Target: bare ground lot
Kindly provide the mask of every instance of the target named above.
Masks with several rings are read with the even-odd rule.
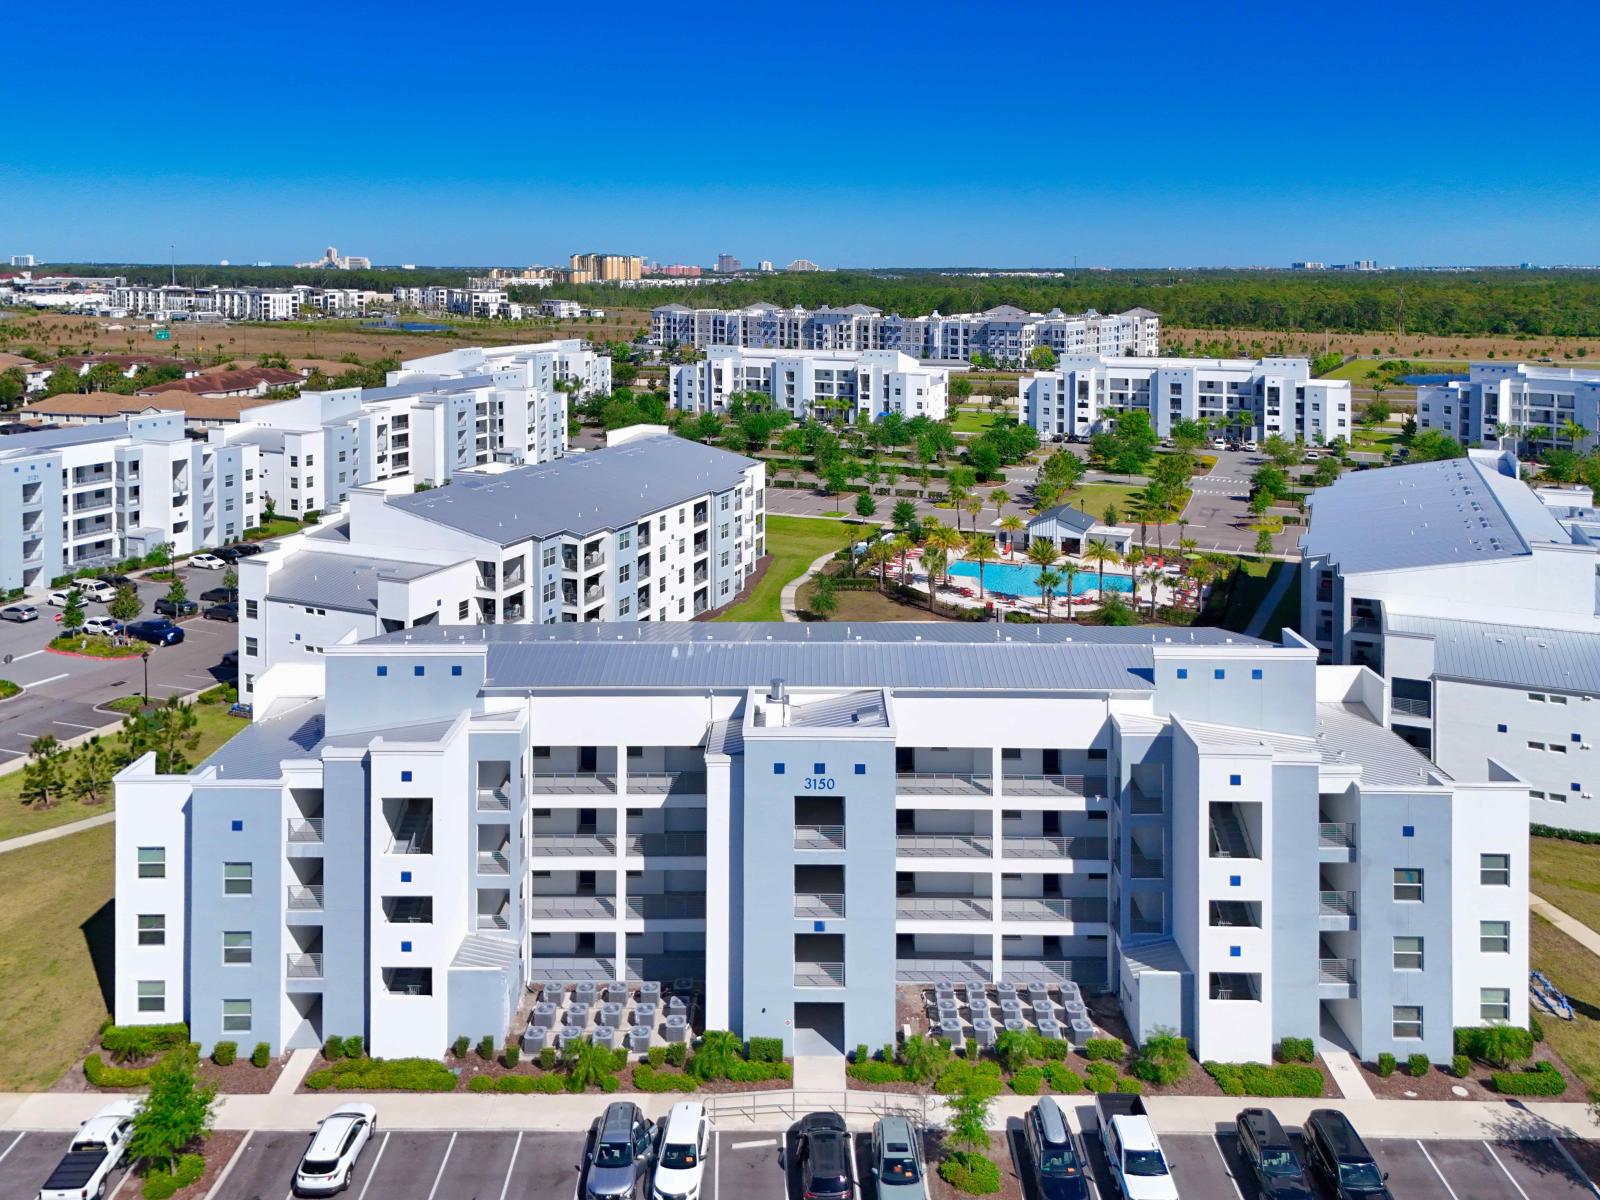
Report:
[[[1180,342],[1191,344],[1225,340],[1239,343],[1263,353],[1286,353],[1313,357],[1331,351],[1367,358],[1402,358],[1462,361],[1489,358],[1491,350],[1500,359],[1526,360],[1547,357],[1561,363],[1579,365],[1588,360],[1600,361],[1600,339],[1534,335],[1523,337],[1500,335],[1469,336],[1401,335],[1394,332],[1332,333],[1237,329],[1195,329],[1171,327],[1162,329],[1163,347],[1169,349]]]

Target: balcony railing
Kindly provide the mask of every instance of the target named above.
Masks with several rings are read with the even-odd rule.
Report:
[[[986,835],[956,833],[952,834],[899,834],[896,838],[896,854],[905,857],[992,857],[994,837]]]
[[[529,917],[549,919],[568,920],[599,918],[605,919],[614,918],[616,911],[615,896],[573,896],[533,895],[528,898]]]
[[[1352,633],[1375,635],[1382,633],[1381,624],[1377,618],[1362,616],[1353,618],[1350,629]]]
[[[625,852],[629,855],[652,856],[676,856],[703,857],[706,852],[706,836],[704,832],[694,831],[633,834],[627,835]]]
[[[1130,929],[1133,934],[1159,934],[1163,932],[1163,923],[1160,919],[1134,916],[1130,920]]]
[[[496,875],[502,875],[509,874],[509,864],[507,854],[503,851],[481,851],[477,852],[477,866],[479,874]]]
[[[647,893],[627,895],[625,903],[629,917],[648,919],[704,919],[706,911],[706,904],[704,895],[692,893]]]
[[[323,820],[319,818],[287,818],[287,840],[290,844],[301,845],[317,845],[323,843]]]
[[[477,791],[477,811],[509,812],[511,805],[510,796],[505,784],[490,788],[480,787]]]
[[[796,825],[794,847],[798,850],[843,850],[845,846],[845,827],[841,825]]]
[[[1083,922],[1106,922],[1108,918],[1108,902],[1102,897],[1017,897],[1002,899],[1002,917],[1008,920],[1035,921],[1054,921],[1067,920]]]
[[[1105,795],[1106,779],[1102,776],[1092,776],[1061,774],[1015,774],[1007,773],[1002,775],[1002,793],[1006,795],[1099,797]]]
[[[537,794],[614,794],[616,786],[615,775],[596,771],[581,772],[533,772],[529,778],[530,792]]]
[[[1109,851],[1108,839],[1101,837],[1082,837],[1015,835],[1004,835],[1002,843],[1003,855],[1015,858],[1044,858],[1107,859]]]
[[[1431,701],[1426,698],[1414,698],[1394,697],[1391,701],[1391,708],[1393,713],[1408,715],[1423,718],[1431,718]]]
[[[286,900],[287,908],[292,911],[322,911],[323,905],[324,890],[322,885],[288,885]]]
[[[841,962],[796,962],[794,970],[794,985],[798,987],[813,987],[832,988],[845,986],[845,965]]]
[[[1319,962],[1319,981],[1324,984],[1337,985],[1353,985],[1355,981],[1355,960],[1343,958],[1321,958]]]
[[[897,772],[897,790],[904,794],[947,795],[989,795],[991,785],[990,776],[983,774],[965,774],[917,772]]]
[[[903,920],[989,920],[993,911],[992,902],[984,898],[970,897],[927,897],[901,896],[896,900],[896,918]]]
[[[1164,864],[1161,858],[1147,855],[1135,848],[1130,848],[1130,874],[1133,879],[1161,879],[1164,873]]]
[[[1163,810],[1162,798],[1159,793],[1153,795],[1143,790],[1137,785],[1130,785],[1131,809],[1132,813],[1138,815],[1159,815]]]
[[[585,570],[592,569],[603,565],[607,559],[603,550],[594,551],[583,555],[583,566]]]
[[[528,857],[594,857],[613,856],[616,852],[616,842],[614,837],[608,835],[588,834],[541,834],[536,832],[530,836],[527,851]]]
[[[293,953],[286,956],[286,976],[290,979],[323,979],[323,955],[319,951],[309,953]]]
[[[797,893],[794,898],[794,916],[798,919],[836,919],[845,917],[845,896],[841,894],[811,894]]]
[[[628,792],[642,794],[704,794],[707,777],[703,773],[689,771],[643,772],[630,771],[625,779]]]
[[[1354,917],[1356,912],[1356,892],[1352,890],[1326,890],[1319,893],[1319,913],[1324,916],[1345,917]]]
[[[1320,822],[1319,827],[1319,847],[1335,849],[1349,849],[1355,846],[1355,825],[1351,822]]]

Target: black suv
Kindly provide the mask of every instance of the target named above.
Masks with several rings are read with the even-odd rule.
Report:
[[[796,1157],[803,1197],[807,1200],[852,1200],[855,1193],[852,1140],[843,1118],[833,1113],[812,1113],[801,1120],[797,1136]]]
[[[1084,1165],[1060,1108],[1054,1099],[1046,1097],[1030,1109],[1025,1118],[1023,1134],[1029,1153],[1029,1164],[1035,1192],[1044,1200],[1087,1200],[1090,1196]]]
[[[163,619],[147,619],[126,625],[125,634],[158,645],[169,646],[183,642],[185,638],[184,630],[170,621]]]
[[[1240,1144],[1240,1153],[1247,1167],[1256,1179],[1262,1196],[1268,1200],[1315,1200],[1314,1194],[1309,1188],[1304,1168],[1296,1154],[1287,1134],[1273,1113],[1266,1108],[1247,1108],[1239,1113],[1236,1119],[1236,1131]]]
[[[1392,1195],[1385,1185],[1388,1177],[1379,1167],[1348,1119],[1341,1111],[1330,1109],[1317,1109],[1310,1113],[1304,1126],[1307,1160],[1312,1174],[1327,1187],[1336,1200],[1392,1200]]]
[[[170,617],[181,617],[193,615],[199,611],[198,603],[189,599],[175,602],[167,597],[162,597],[155,602],[153,606],[154,612],[160,615]]]

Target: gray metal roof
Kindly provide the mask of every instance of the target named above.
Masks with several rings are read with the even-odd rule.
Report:
[[[1600,693],[1600,632],[1594,633],[1405,615],[1388,616],[1386,624],[1389,633],[1429,637],[1434,642],[1434,675],[1506,686],[1539,688],[1574,693]]]
[[[706,754],[722,754],[730,756],[743,755],[744,749],[742,720],[736,715],[734,718],[719,720],[712,723],[708,731],[705,747]]]
[[[1027,523],[1027,531],[1032,536],[1053,536],[1060,536],[1061,532],[1083,536],[1100,523],[1097,519],[1071,505],[1059,505],[1041,512]]]
[[[1413,787],[1449,784],[1450,776],[1395,733],[1372,721],[1362,707],[1341,703],[1318,703],[1318,740],[1324,762],[1330,765],[1359,765],[1362,787]]]
[[[362,556],[317,553],[307,550],[293,556],[270,577],[267,599],[298,604],[371,614],[376,611],[380,579],[387,577],[407,582],[446,568],[439,565]]]
[[[793,704],[789,716],[791,726],[809,728],[889,728],[887,709],[881,692],[869,689]]]
[[[0,436],[0,458],[35,454],[72,446],[129,436],[129,429],[125,422],[111,421],[98,424],[56,427]]]
[[[491,475],[462,474],[450,486],[388,499],[392,507],[503,545],[566,533],[579,536],[626,527],[645,515],[704,495],[734,488],[754,459],[670,435],[643,438],[622,445]]]
[[[1311,522],[1300,543],[1307,556],[1327,556],[1346,574],[1495,560],[1528,554],[1535,543],[1570,544],[1571,538],[1527,486],[1477,458],[1462,458],[1347,474],[1330,487],[1317,490],[1310,498]]]
[[[282,710],[246,725],[196,768],[196,775],[214,766],[218,773],[217,784],[238,780],[275,780],[282,777],[281,763],[286,760],[318,759],[323,748],[361,748],[380,738],[389,743],[434,743],[454,726],[456,718],[389,726],[328,736],[326,732],[324,700],[281,701]]]
[[[359,396],[362,403],[404,398],[435,393],[446,393],[494,386],[494,374],[476,374],[468,376],[453,376],[429,374],[418,374],[404,378],[395,384],[376,388],[362,389]]]

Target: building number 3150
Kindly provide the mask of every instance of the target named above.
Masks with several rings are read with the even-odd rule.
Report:
[[[816,791],[831,791],[836,789],[836,782],[833,777],[823,776],[807,776],[805,783],[805,790]]]

